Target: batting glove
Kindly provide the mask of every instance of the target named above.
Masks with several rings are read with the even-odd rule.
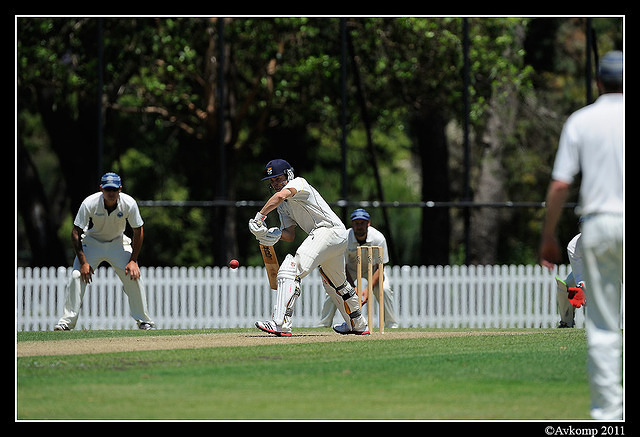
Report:
[[[568,287],[568,298],[571,304],[576,308],[580,308],[585,302],[585,296],[583,288],[585,284],[581,282],[577,287]]]
[[[280,229],[276,227],[273,227],[268,230],[267,234],[260,238],[258,238],[259,244],[267,246],[273,246],[276,242],[280,240],[282,233]]]
[[[249,220],[249,229],[251,233],[259,239],[265,236],[269,231],[264,224],[267,216],[263,215],[259,211],[253,219]]]

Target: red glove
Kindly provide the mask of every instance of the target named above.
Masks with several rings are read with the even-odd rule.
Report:
[[[585,296],[582,282],[578,287],[568,287],[568,298],[571,304],[576,308],[580,308],[585,302]]]

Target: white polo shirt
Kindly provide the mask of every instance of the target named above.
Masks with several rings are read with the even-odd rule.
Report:
[[[624,209],[623,191],[624,171],[623,159],[624,149],[624,101],[622,93],[608,93],[601,95],[594,103],[575,112],[567,119],[562,131],[552,174],[552,179],[571,184],[578,173],[582,173],[579,214],[585,215],[604,213],[622,214]]]
[[[74,220],[74,225],[82,228],[85,234],[101,242],[107,242],[121,237],[125,230],[127,219],[132,228],[137,228],[142,226],[144,222],[141,217],[137,203],[132,197],[124,193],[120,193],[117,202],[116,208],[110,213],[105,208],[102,192],[97,192],[84,199]],[[90,220],[92,224],[90,230],[89,227]]]

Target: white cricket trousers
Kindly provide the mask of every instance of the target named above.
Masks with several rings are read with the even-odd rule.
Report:
[[[130,259],[132,251],[131,240],[124,234],[122,239],[118,238],[109,242],[101,242],[89,236],[85,236],[82,241],[83,250],[88,262],[94,270],[104,261],[109,263],[122,282],[125,294],[129,297],[130,315],[139,324],[143,322],[154,324],[148,315],[147,307],[146,292],[142,278],[133,281],[125,272],[125,268]],[[77,322],[81,305],[87,285],[80,277],[80,263],[76,256],[74,261],[72,274],[68,284],[63,316],[59,319],[59,323],[66,323],[72,330]]]
[[[343,227],[320,227],[313,230],[300,245],[297,250],[295,256],[297,259],[297,275],[301,279],[308,275],[312,270],[321,266],[324,273],[336,286],[342,285],[346,281],[345,264],[345,254],[347,242],[347,230]]]
[[[351,319],[351,314],[359,310],[357,297],[355,294],[345,301],[337,288],[348,284],[345,269],[347,241],[347,230],[343,225],[335,227],[320,227],[311,231],[305,240],[301,243],[296,252],[295,257],[297,261],[297,276],[301,279],[308,275],[313,269],[320,267],[323,278],[323,286],[326,292],[333,300],[336,306],[340,305],[340,312],[345,322],[355,330],[366,330],[367,322],[360,312]]]
[[[583,254],[587,281],[586,292],[586,327],[588,351],[587,368],[591,393],[591,418],[598,420],[619,420],[623,418],[622,363],[622,317],[621,302],[623,290],[623,215],[599,214],[587,217],[582,226]]]

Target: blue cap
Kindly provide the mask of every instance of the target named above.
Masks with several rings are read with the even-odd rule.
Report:
[[[121,180],[120,176],[115,173],[111,172],[107,172],[109,173],[104,174],[101,179],[101,187],[104,188],[120,188],[121,186]]]
[[[603,82],[618,83],[622,83],[623,75],[623,53],[620,51],[609,51],[600,60],[598,67],[598,75]]]
[[[365,210],[361,208],[354,210],[351,215],[351,220],[353,221],[354,220],[361,219],[369,221],[370,217],[369,213]]]
[[[269,161],[265,167],[265,177],[262,178],[262,180],[266,180],[283,174],[289,170],[293,171],[292,166],[286,161],[282,159],[274,159],[276,160]]]

